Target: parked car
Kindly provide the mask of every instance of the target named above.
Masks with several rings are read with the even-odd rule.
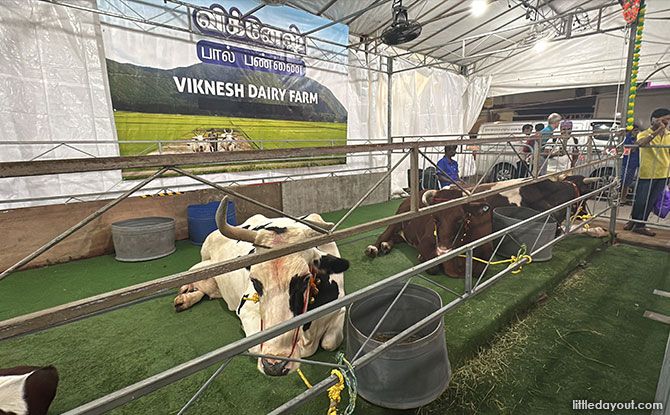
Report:
[[[532,159],[532,147],[525,143],[527,136],[523,135],[521,130],[524,124],[546,123],[540,120],[534,121],[498,122],[481,124],[477,139],[504,137],[510,137],[510,143],[479,144],[474,151],[476,159],[476,174],[481,177],[485,175],[487,180],[491,182],[506,180],[519,177],[523,177],[527,166],[522,160],[529,164]],[[576,157],[576,166],[583,164],[589,159],[589,151],[591,160],[612,153],[619,143],[619,137],[610,133],[619,125],[611,120],[597,119],[585,119],[583,120],[572,120],[574,134],[589,132],[589,135],[582,135],[568,139],[566,143],[558,139],[561,133],[558,129],[554,132],[553,139],[549,144],[554,156],[549,158],[547,165],[547,172],[552,173],[570,168],[572,164],[572,157]],[[613,177],[614,173],[613,163],[611,166],[597,166],[580,173],[588,176],[608,178]],[[589,137],[594,138],[591,143]]]

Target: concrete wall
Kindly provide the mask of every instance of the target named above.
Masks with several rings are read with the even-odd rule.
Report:
[[[187,192],[180,195],[147,198],[135,197],[127,199],[100,217],[30,263],[28,268],[113,253],[111,224],[121,220],[146,216],[174,217],[176,225],[176,239],[188,239],[187,205],[219,201],[223,196],[222,192],[212,189]],[[337,210],[352,206],[383,174],[371,174],[313,179],[233,188],[238,192],[294,215]],[[107,201],[97,201],[23,208],[0,211],[0,227],[2,231],[0,246],[0,270],[6,269],[98,209],[105,205]],[[270,217],[278,216],[250,203],[234,199],[239,224],[257,212]],[[388,181],[378,188],[364,203],[368,204],[387,201]]]
[[[327,212],[352,207],[385,173],[371,173],[360,175],[351,175],[336,177],[330,177],[286,182],[282,184],[282,196],[284,212],[294,215],[302,215],[314,212]],[[388,181],[381,185],[365,200],[364,204],[369,204],[387,201],[389,185]]]
[[[187,205],[205,203],[221,199],[224,194],[220,191],[214,189],[189,192],[174,196],[142,198],[138,197],[129,198],[107,212],[97,219],[30,263],[28,267],[34,267],[112,253],[113,249],[111,233],[111,224],[119,220],[147,216],[162,216],[175,218],[176,226],[176,238],[179,240],[188,238],[187,214]],[[2,241],[0,245],[0,269],[4,270],[106,204],[106,201],[97,201],[24,208],[0,211],[0,222],[2,230]],[[234,188],[238,192],[262,201],[276,208],[281,208],[281,193],[280,184],[267,184],[263,185]],[[271,213],[246,202],[233,199],[236,205],[237,218],[240,223],[255,213],[262,213],[269,217]]]

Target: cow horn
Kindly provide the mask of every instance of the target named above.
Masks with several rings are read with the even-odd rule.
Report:
[[[246,241],[247,242],[254,243],[258,234],[258,232],[248,229],[246,229],[229,225],[226,220],[227,216],[228,198],[226,195],[222,200],[217,210],[215,218],[218,229],[222,235],[234,240]]]
[[[588,177],[583,179],[584,184],[589,184],[598,183],[601,179],[601,177]]]
[[[434,197],[437,192],[437,190],[427,190],[424,194],[422,198],[422,201],[425,206],[427,206],[431,204]]]
[[[328,230],[332,229],[334,227],[334,223],[330,222],[324,222],[326,221],[321,222],[308,220],[304,219],[303,221],[308,224],[314,226],[319,227],[323,229]]]

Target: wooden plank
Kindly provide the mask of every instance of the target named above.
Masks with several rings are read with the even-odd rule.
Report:
[[[653,294],[658,295],[663,297],[667,297],[670,298],[670,292],[665,291],[656,289],[653,292]]]
[[[652,320],[658,321],[662,323],[670,325],[670,316],[668,316],[658,313],[649,311],[645,311],[644,316],[644,317],[648,318]]]

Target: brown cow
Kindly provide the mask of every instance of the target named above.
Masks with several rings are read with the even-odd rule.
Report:
[[[490,234],[492,229],[491,209],[487,203],[475,202],[448,208],[434,214],[391,225],[378,237],[376,243],[367,247],[366,253],[370,258],[390,252],[395,243],[405,242],[419,250],[419,259],[424,262]],[[453,277],[463,277],[465,273],[465,260],[462,256],[442,263],[439,267],[435,267],[427,272],[435,274],[441,270],[444,274]],[[420,207],[425,207],[431,204],[462,197],[463,193],[459,190],[451,189],[439,191],[439,196],[433,195],[430,201],[426,201],[424,196],[428,191],[421,192],[422,200]],[[490,242],[474,249],[474,256],[481,258],[489,258],[493,252]],[[396,213],[403,213],[410,211],[410,200],[406,199],[399,207]],[[475,261],[472,271],[477,275],[483,270],[484,264]]]

